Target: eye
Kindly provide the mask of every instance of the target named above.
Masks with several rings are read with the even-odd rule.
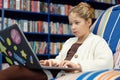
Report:
[[[75,22],[75,24],[79,24],[81,22]]]

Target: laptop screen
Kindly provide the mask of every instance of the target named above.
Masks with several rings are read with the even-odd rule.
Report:
[[[24,34],[20,28],[19,28],[17,24],[13,24],[15,25],[12,25],[5,29],[0,32],[0,51],[4,56],[6,60],[8,63],[8,64],[13,65],[18,65],[27,66],[29,68],[36,68],[40,67],[40,64],[38,63],[39,61],[37,58],[35,52],[34,54]]]

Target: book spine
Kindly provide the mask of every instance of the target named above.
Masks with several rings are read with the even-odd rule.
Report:
[[[16,10],[20,10],[20,0],[16,0]]]

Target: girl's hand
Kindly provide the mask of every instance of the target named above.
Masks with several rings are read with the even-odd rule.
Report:
[[[66,67],[74,68],[78,68],[77,71],[81,71],[81,69],[80,64],[77,64],[67,60],[64,60],[60,62],[59,67],[63,67],[68,68]],[[73,72],[77,70],[75,69],[76,70],[72,69],[74,70],[64,70],[67,72],[71,72],[72,71]]]
[[[50,60],[40,60],[40,64],[44,66],[58,66],[57,62],[53,59],[48,59]]]

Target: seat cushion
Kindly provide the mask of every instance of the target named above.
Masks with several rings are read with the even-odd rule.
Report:
[[[93,71],[85,72],[81,74],[80,75],[77,79],[78,80],[120,80],[120,69],[109,70],[107,69],[105,70]]]

